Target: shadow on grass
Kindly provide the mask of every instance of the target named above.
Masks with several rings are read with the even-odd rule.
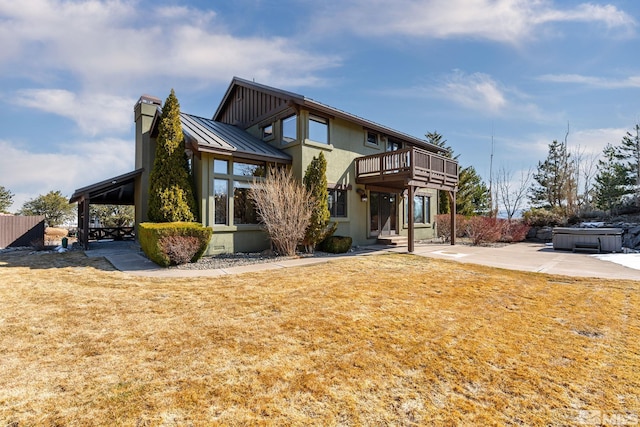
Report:
[[[39,251],[25,249],[0,253],[0,275],[2,275],[4,270],[8,270],[12,268],[47,269],[58,269],[72,267],[88,267],[106,271],[117,271],[111,263],[105,257],[88,257],[83,250],[74,250],[62,253],[47,250]]]

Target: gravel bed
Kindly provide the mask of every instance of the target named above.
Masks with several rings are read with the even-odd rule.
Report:
[[[272,253],[267,252],[251,253],[243,253],[223,254],[212,256],[204,256],[195,263],[189,263],[181,265],[169,267],[173,269],[190,270],[201,270],[227,268],[255,264],[274,262],[278,262],[291,259],[308,258],[318,258],[343,256],[346,254],[335,254],[319,251],[312,254],[300,253],[295,256],[282,256]],[[365,252],[366,250],[354,248],[349,253]]]

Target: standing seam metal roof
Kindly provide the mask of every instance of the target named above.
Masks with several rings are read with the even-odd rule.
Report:
[[[200,117],[184,113],[180,113],[181,121],[184,133],[197,142],[200,148],[227,151],[233,153],[250,155],[252,157],[258,156],[267,158],[275,161],[290,162],[291,158],[288,154],[251,135],[243,130],[231,125]]]

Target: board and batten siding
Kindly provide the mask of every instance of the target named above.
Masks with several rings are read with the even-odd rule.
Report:
[[[8,247],[12,247],[31,246],[35,243],[39,243],[44,244],[44,237],[45,227],[44,222],[45,218],[43,215],[35,216],[24,216],[2,215],[0,218],[0,249]]]
[[[233,93],[224,109],[219,117],[219,121],[244,128],[249,127],[257,121],[267,116],[274,111],[286,108],[289,102],[284,98],[242,86],[236,86]]]

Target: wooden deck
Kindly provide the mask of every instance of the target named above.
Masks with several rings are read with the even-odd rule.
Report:
[[[414,147],[357,158],[355,162],[356,172],[356,182],[361,184],[393,188],[401,190],[409,186],[433,188],[438,190],[455,191],[458,184],[458,165],[457,161]]]

